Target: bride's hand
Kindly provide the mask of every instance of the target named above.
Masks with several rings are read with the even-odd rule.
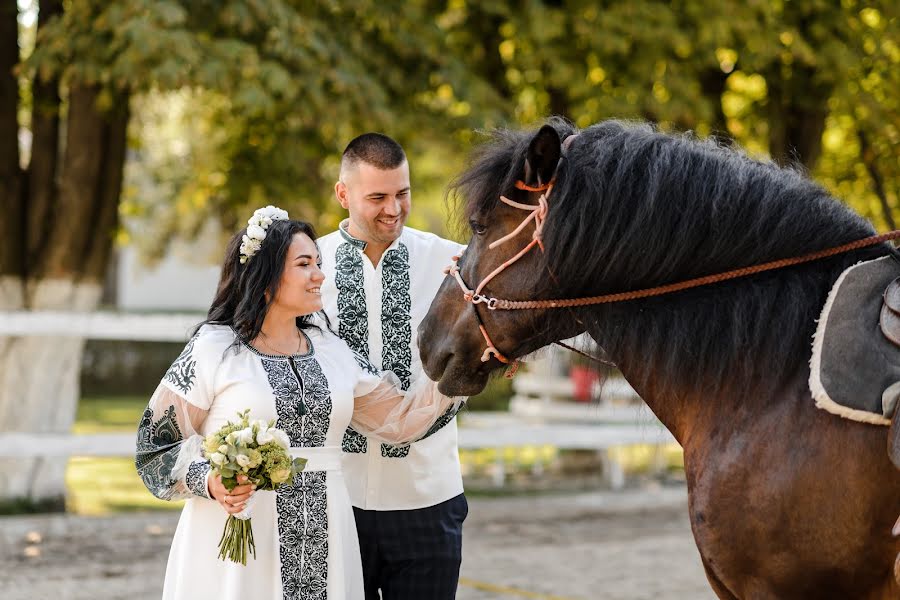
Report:
[[[248,478],[244,475],[238,475],[238,479],[239,485],[230,491],[221,483],[221,476],[211,477],[208,481],[208,485],[210,494],[223,508],[229,514],[236,514],[241,512],[245,507],[246,502],[254,492],[256,486],[248,483]]]

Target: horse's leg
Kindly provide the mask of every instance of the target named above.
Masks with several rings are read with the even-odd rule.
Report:
[[[714,592],[720,600],[741,600],[731,592],[720,580],[706,560],[706,558],[701,555],[701,560],[708,580]]]

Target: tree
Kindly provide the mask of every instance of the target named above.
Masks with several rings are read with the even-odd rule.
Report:
[[[150,93],[181,92],[198,101],[211,101],[200,113],[211,126],[216,153],[205,178],[184,179],[180,194],[194,185],[197,213],[242,205],[281,194],[303,181],[316,185],[317,159],[347,132],[395,121],[410,131],[432,110],[443,110],[424,101],[449,78],[461,78],[462,65],[441,54],[440,31],[424,17],[421,3],[332,1],[320,4],[283,0],[119,0],[115,2],[40,0],[34,48],[21,64],[18,44],[35,26],[19,25],[17,5],[6,2],[0,12],[0,200],[4,214],[0,256],[0,306],[5,310],[28,309],[92,311],[97,305],[117,226],[132,109],[143,109]],[[39,432],[68,432],[74,419],[82,341],[76,338],[0,337],[0,429]],[[62,461],[0,461],[0,498],[59,505],[64,495]],[[31,138],[30,150],[19,154],[20,115]]]
[[[637,118],[658,122],[663,129],[696,131],[701,136],[714,134],[726,142],[735,139],[751,151],[806,168],[878,223],[892,223],[891,211],[898,211],[896,162],[897,124],[900,107],[896,95],[900,49],[900,7],[894,2],[827,1],[709,2],[703,0],[604,2],[585,0],[544,0],[515,5],[503,2],[456,2],[442,15],[453,50],[469,56],[474,69],[514,103],[518,121],[530,124],[549,113],[563,114],[581,127],[606,118]],[[826,158],[822,161],[824,140],[830,140]]]

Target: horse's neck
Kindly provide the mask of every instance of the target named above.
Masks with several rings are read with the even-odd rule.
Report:
[[[703,409],[697,395],[690,390],[675,390],[667,387],[653,378],[652,365],[620,358],[617,363],[624,376],[656,416],[676,438],[682,445],[684,437],[690,429],[691,424],[695,423],[697,414]]]
[[[683,447],[692,435],[698,441],[708,438],[711,432],[715,431],[724,436],[738,432],[747,424],[757,421],[772,410],[790,410],[806,398],[812,404],[808,389],[808,373],[799,370],[786,378],[782,383],[765,390],[742,389],[730,390],[718,389],[710,382],[697,381],[694,387],[680,389],[654,377],[654,365],[641,356],[632,361],[624,357],[614,357],[627,380],[632,383],[637,393]]]

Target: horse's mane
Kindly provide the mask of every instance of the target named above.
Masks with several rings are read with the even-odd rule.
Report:
[[[641,289],[820,250],[874,234],[872,226],[798,171],[755,160],[736,150],[720,146],[715,141],[659,132],[649,125],[607,121],[587,128],[574,138],[559,171],[543,235],[546,252],[542,259],[560,284],[541,290],[503,291],[512,300],[535,296],[567,298]],[[654,379],[695,388],[699,377],[708,385],[733,384],[749,390],[764,381],[775,386],[808,362],[814,325],[830,287],[844,268],[860,260],[891,253],[889,246],[883,245],[820,261],[660,297],[585,309],[582,318],[610,356],[652,361]],[[514,181],[522,175],[522,163],[532,133],[496,132],[493,143],[483,147],[472,166],[451,187],[465,202],[466,216],[492,211],[501,192],[508,194]],[[559,119],[550,120],[563,139],[577,132],[571,125]]]

